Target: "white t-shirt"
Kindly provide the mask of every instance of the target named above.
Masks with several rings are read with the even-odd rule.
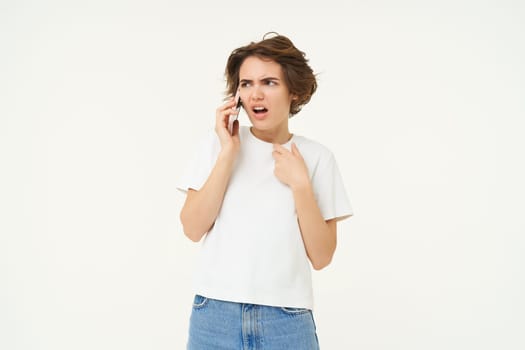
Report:
[[[255,137],[247,126],[241,126],[240,131],[241,148],[215,224],[203,239],[195,281],[195,292],[206,297],[228,301],[275,306],[313,308],[313,298],[310,261],[307,256],[298,223],[293,196],[289,187],[278,180],[274,173],[273,145]],[[325,146],[301,136],[294,135],[284,146],[290,151],[292,141],[296,144],[306,163],[318,205],[325,220],[346,218],[352,215],[352,210],[333,154]],[[215,164],[220,148],[220,142],[214,131],[204,142],[186,173],[176,187],[184,192],[190,188],[198,190],[203,186]]]

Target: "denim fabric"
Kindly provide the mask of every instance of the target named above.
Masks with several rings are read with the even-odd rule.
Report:
[[[196,295],[194,301],[190,322],[189,337],[187,345],[187,350],[315,350],[319,349],[314,320],[311,310],[305,309],[277,307],[221,301]]]

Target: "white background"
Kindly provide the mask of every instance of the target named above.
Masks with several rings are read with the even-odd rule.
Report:
[[[198,246],[183,236],[178,216],[184,198],[174,187],[198,139],[213,127],[214,111],[223,98],[225,60],[233,48],[261,39],[264,33],[272,30],[288,36],[307,54],[320,82],[318,92],[300,114],[291,120],[291,131],[324,143],[335,153],[356,214],[339,225],[339,246],[331,266],[314,274],[318,333],[322,349],[525,349],[525,304],[524,145],[525,89],[525,4],[520,1],[316,1],[314,6],[305,1],[191,1],[1,1],[0,10],[0,349],[184,349],[192,298],[191,281]]]

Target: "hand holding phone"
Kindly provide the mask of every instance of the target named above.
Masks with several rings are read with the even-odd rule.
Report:
[[[240,110],[241,105],[242,107],[242,102],[240,99],[240,90],[237,90],[234,100],[235,100],[235,107],[234,107],[237,113],[233,114],[232,113],[229,117],[228,128],[230,134],[234,133],[233,132],[233,125],[234,121],[238,119],[238,115]]]

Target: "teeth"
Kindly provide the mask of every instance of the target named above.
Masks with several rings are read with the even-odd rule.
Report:
[[[264,107],[254,107],[253,109],[256,111],[261,111],[265,109]]]

